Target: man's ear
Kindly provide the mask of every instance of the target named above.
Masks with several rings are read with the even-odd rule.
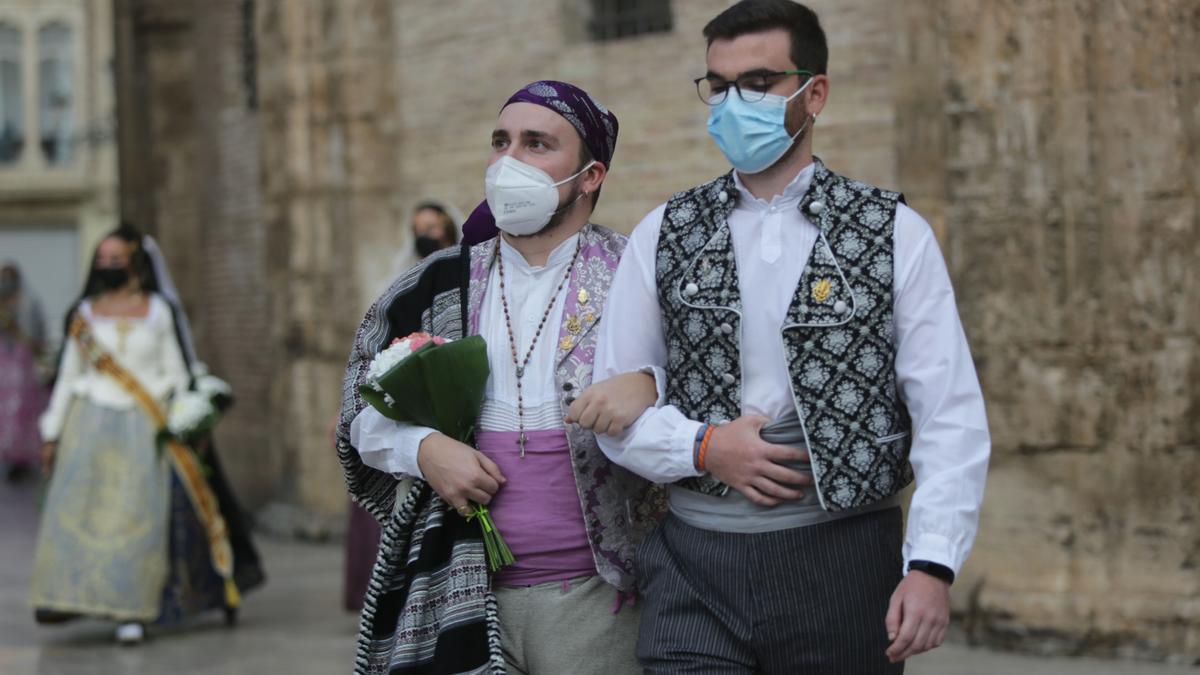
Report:
[[[816,75],[806,95],[808,99],[808,111],[815,116],[820,114],[828,100],[830,85],[829,78],[825,75]]]
[[[581,186],[583,192],[587,194],[593,194],[599,189],[606,177],[607,173],[607,168],[603,163],[596,161],[585,171],[582,177]]]

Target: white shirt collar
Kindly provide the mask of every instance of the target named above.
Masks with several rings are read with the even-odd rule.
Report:
[[[738,207],[756,211],[764,211],[773,206],[780,207],[789,206],[803,198],[810,186],[815,172],[815,161],[800,171],[792,181],[787,185],[782,193],[776,196],[769,202],[754,196],[746,187],[742,181],[738,170],[733,172],[734,182],[739,194]]]
[[[578,233],[565,240],[549,253],[546,265],[537,267],[530,265],[523,255],[509,243],[503,235],[499,235],[501,250],[501,255],[504,260],[512,265],[514,269],[531,273],[568,264],[574,256],[575,250],[582,233]]]

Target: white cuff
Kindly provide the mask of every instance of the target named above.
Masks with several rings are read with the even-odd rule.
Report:
[[[700,476],[704,473],[695,467],[695,441],[698,433],[705,423],[688,420],[677,426],[672,435],[670,443],[672,457],[678,458],[682,463],[686,460],[684,477]]]
[[[925,532],[914,536],[910,535],[904,546],[904,570],[907,574],[909,561],[920,560],[936,563],[947,567],[953,571],[957,578],[963,562],[961,554],[950,538],[942,535],[930,532]]]
[[[421,443],[437,430],[397,422],[384,416],[369,405],[361,411],[352,422],[350,430],[351,445],[357,450],[364,464],[381,471],[395,475],[402,474],[423,479],[418,462],[418,453]]]
[[[655,381],[657,399],[654,405],[655,409],[666,405],[666,396],[667,378],[664,368],[657,366],[645,366],[639,369],[639,372],[653,376]]]

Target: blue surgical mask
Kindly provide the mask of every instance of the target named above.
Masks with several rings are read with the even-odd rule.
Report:
[[[815,117],[810,115],[794,136],[787,133],[785,125],[787,104],[805,90],[816,78],[809,78],[799,90],[789,97],[766,94],[763,99],[752,103],[746,103],[736,91],[728,91],[723,102],[711,108],[707,126],[710,135],[731,164],[744,174],[755,174],[767,169],[783,157],[794,142]]]

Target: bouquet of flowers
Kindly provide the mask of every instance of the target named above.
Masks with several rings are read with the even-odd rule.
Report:
[[[453,341],[423,333],[415,333],[403,338],[397,338],[372,360],[360,392],[365,401],[389,419],[430,428],[467,445],[473,445],[475,428],[490,371],[484,340],[479,335]],[[486,507],[472,503],[472,513],[467,520],[477,519],[482,529],[489,565],[493,572],[514,562],[512,554],[493,522]]]
[[[205,364],[198,362],[192,368],[195,391],[207,395],[218,413],[223,413],[233,404],[233,395],[231,386],[225,381],[209,373]]]
[[[168,440],[176,440],[196,451],[209,437],[219,421],[221,416],[233,403],[232,389],[227,382],[208,373],[204,364],[198,363],[193,368],[194,389],[178,392],[168,405],[166,426],[158,431],[158,442],[160,449]]]

